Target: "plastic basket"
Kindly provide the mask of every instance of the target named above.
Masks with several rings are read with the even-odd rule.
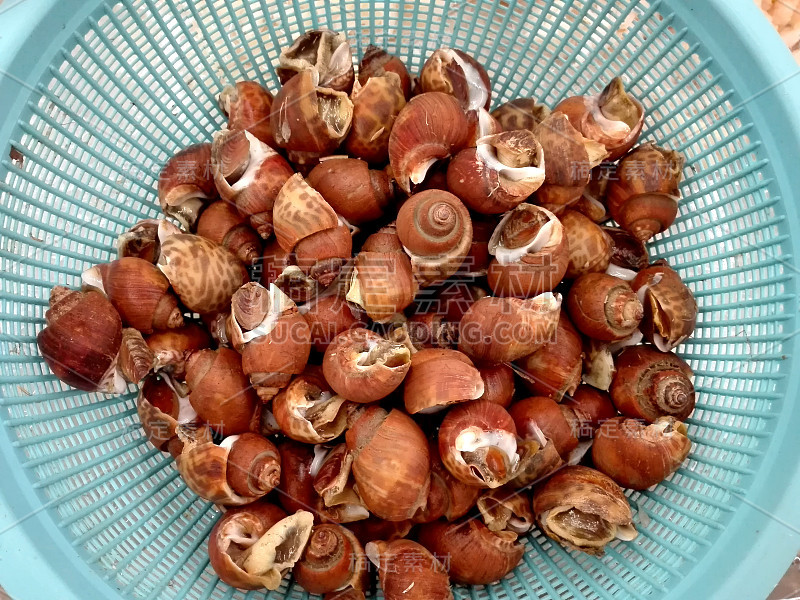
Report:
[[[223,86],[239,79],[258,79],[274,90],[278,85],[271,67],[281,47],[306,28],[323,26],[347,32],[359,55],[370,41],[390,49],[417,71],[428,52],[446,44],[472,53],[489,69],[497,102],[532,94],[552,106],[566,93],[597,89],[601,81],[621,72],[649,111],[644,136],[679,149],[688,157],[680,216],[669,234],[656,238],[652,254],[668,258],[694,290],[701,308],[697,332],[680,350],[695,370],[699,401],[688,427],[695,445],[683,469],[650,491],[629,494],[641,534],[634,543],[613,544],[602,559],[571,553],[536,534],[528,540],[524,564],[498,584],[484,588],[455,588],[456,598],[764,598],[800,545],[800,448],[797,270],[793,244],[800,234],[795,196],[800,187],[800,79],[796,64],[750,0],[603,0],[435,3],[182,0],[99,2],[95,0],[5,0],[0,6],[0,275],[0,474],[0,582],[15,599],[40,598],[262,598],[262,591],[245,594],[220,583],[208,564],[204,541],[218,514],[184,487],[168,459],[148,445],[137,425],[134,390],[121,397],[89,395],[63,387],[40,361],[35,342],[53,284],[79,285],[79,273],[91,264],[110,259],[114,238],[132,222],[158,214],[155,189],[158,168],[176,149],[208,137],[224,123],[214,98]],[[305,597],[289,580],[269,598]]]

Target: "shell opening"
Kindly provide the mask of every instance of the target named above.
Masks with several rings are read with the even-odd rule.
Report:
[[[483,137],[477,141],[477,157],[488,167],[510,181],[535,180],[544,180],[545,173],[543,148],[538,143],[532,148],[526,143],[528,135],[534,143],[533,135],[526,131],[512,133],[523,139],[515,144],[510,132]],[[510,152],[498,147],[501,142],[514,146]]]
[[[453,60],[463,71],[468,88],[468,93],[469,101],[468,110],[475,110],[479,108],[484,107],[488,99],[488,91],[478,69],[469,62],[461,57],[458,53],[448,48],[446,51],[449,58]]]
[[[394,368],[401,367],[407,364],[411,358],[411,354],[409,350],[406,346],[386,340],[368,342],[368,351],[360,353],[356,364],[361,367],[368,367],[378,365],[382,365],[388,368]]]
[[[541,226],[535,235],[530,241],[518,248],[508,248],[503,245],[503,234],[506,226],[517,211],[511,211],[505,215],[491,236],[489,243],[489,252],[494,255],[500,265],[505,266],[518,262],[526,255],[538,252],[554,242],[560,243],[561,224],[553,213],[541,207],[535,207],[547,217],[547,222]]]
[[[494,447],[500,450],[511,459],[517,455],[517,443],[515,435],[509,431],[501,430],[492,430],[486,431],[477,427],[468,427],[457,436],[454,444],[455,448],[459,453],[456,459],[465,464],[462,452],[474,452],[480,449]]]
[[[607,274],[616,277],[625,281],[632,281],[636,277],[637,273],[636,271],[615,265],[614,263],[610,263],[605,272]]]
[[[269,299],[268,304],[269,308],[266,316],[258,326],[251,330],[246,332],[242,332],[239,326],[235,308],[237,303],[232,303],[232,322],[240,335],[241,343],[247,343],[256,338],[268,335],[273,330],[276,325],[278,320],[288,312],[295,308],[296,304],[273,283],[268,290]]]
[[[250,145],[250,154],[246,169],[235,183],[230,186],[235,191],[240,191],[246,189],[255,179],[264,161],[277,154],[274,150],[259,140],[248,131],[243,132]]]

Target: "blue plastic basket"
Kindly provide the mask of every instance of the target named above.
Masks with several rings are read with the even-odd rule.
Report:
[[[15,599],[160,598],[262,598],[262,592],[243,594],[220,582],[209,566],[204,545],[218,513],[184,487],[168,459],[148,445],[137,425],[134,390],[122,397],[105,397],[64,388],[39,359],[35,341],[53,284],[77,286],[82,269],[111,257],[115,237],[137,219],[157,216],[156,183],[158,168],[176,149],[211,136],[224,122],[214,98],[224,85],[244,78],[278,88],[272,67],[280,49],[304,29],[323,26],[347,32],[359,55],[370,41],[402,56],[415,73],[431,50],[445,44],[470,52],[490,70],[496,103],[531,94],[553,106],[564,94],[599,88],[601,82],[621,72],[649,111],[644,136],[681,150],[688,158],[680,214],[671,231],[655,240],[652,254],[668,258],[694,290],[700,307],[697,332],[680,350],[695,370],[699,404],[688,425],[695,446],[683,469],[650,491],[630,494],[641,534],[635,542],[614,544],[602,559],[571,553],[536,534],[529,539],[523,565],[496,586],[455,589],[457,598],[764,598],[800,545],[800,425],[797,297],[798,267],[793,245],[800,234],[795,198],[800,187],[800,78],[796,64],[750,0],[553,0],[549,2],[370,2],[176,0],[108,2],[93,0],[5,0],[0,6],[0,297],[0,582]],[[289,580],[269,598],[305,597]]]

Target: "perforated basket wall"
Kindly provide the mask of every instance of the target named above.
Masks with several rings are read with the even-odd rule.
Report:
[[[444,44],[466,50],[487,67],[492,79],[495,105],[519,96],[534,96],[552,106],[565,95],[598,89],[608,78],[621,73],[649,112],[643,137],[682,151],[687,159],[679,217],[670,231],[651,244],[652,255],[668,258],[694,290],[700,309],[696,335],[679,349],[695,370],[699,399],[688,428],[695,443],[689,459],[677,473],[651,491],[630,494],[640,535],[635,542],[612,544],[602,559],[569,552],[536,534],[527,541],[524,563],[496,586],[454,589],[457,598],[664,598],[715,561],[718,577],[731,529],[744,526],[735,518],[747,510],[763,460],[783,447],[788,465],[799,458],[787,444],[786,422],[798,423],[787,402],[787,372],[793,363],[796,276],[783,196],[789,193],[771,167],[774,151],[753,121],[748,97],[736,89],[691,22],[691,12],[673,13],[670,3],[653,0],[413,3],[134,0],[125,2],[49,3],[50,10],[64,12],[65,31],[51,31],[61,47],[43,56],[36,79],[7,116],[0,176],[0,328],[0,419],[9,484],[0,531],[0,544],[10,556],[12,535],[30,525],[29,539],[56,571],[51,580],[17,580],[36,571],[1,569],[0,583],[37,597],[40,589],[75,589],[70,580],[86,582],[86,597],[221,599],[264,596],[235,591],[219,581],[208,564],[205,539],[219,514],[183,486],[169,459],[147,444],[137,423],[134,390],[119,398],[87,394],[65,388],[39,359],[34,336],[43,326],[49,291],[54,284],[79,285],[79,273],[92,264],[112,259],[115,237],[136,220],[157,216],[156,181],[159,168],[175,150],[209,137],[225,123],[215,98],[225,84],[252,78],[275,90],[278,84],[272,68],[280,49],[305,29],[321,26],[346,31],[359,57],[369,42],[402,56],[414,73],[431,51]],[[268,598],[303,598],[303,593],[288,580]],[[3,79],[5,86],[26,83],[27,72]],[[30,10],[2,4],[0,10]]]

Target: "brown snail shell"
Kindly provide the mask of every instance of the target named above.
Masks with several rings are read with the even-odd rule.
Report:
[[[411,96],[411,78],[405,65],[401,59],[393,55],[388,54],[385,50],[370,44],[366,49],[360,63],[358,71],[358,79],[361,85],[365,85],[370,78],[384,76],[390,73],[396,73],[400,79],[401,89],[406,100]]]
[[[260,265],[261,269],[261,283],[265,286],[274,285],[295,302],[305,302],[317,296],[319,292],[319,282],[308,275],[295,263],[296,256],[292,253],[281,248],[277,240],[271,239],[265,243]]]
[[[200,419],[188,400],[188,392],[183,385],[165,375],[151,374],[142,381],[137,399],[137,414],[148,441],[160,451],[167,452],[169,442],[177,437],[177,426],[189,427],[196,426],[199,431]],[[195,437],[203,441],[211,442],[211,431],[205,428],[204,432],[195,432]],[[208,435],[204,436],[205,431]]]
[[[517,539],[517,534],[510,531],[491,532],[480,520],[472,519],[454,523],[436,522],[421,526],[419,536],[420,542],[436,556],[448,557],[448,572],[453,582],[468,585],[486,585],[500,580],[513,570],[522,560],[525,548]]]
[[[275,70],[283,85],[298,73],[314,68],[319,72],[319,86],[349,93],[355,80],[355,74],[352,58],[352,51],[345,34],[323,29],[307,31],[296,39],[289,47],[282,50],[279,57],[279,65]]]
[[[393,188],[390,178],[384,170],[370,169],[368,163],[361,159],[341,157],[328,157],[312,169],[307,178],[308,184],[318,191],[331,207],[349,223],[357,225],[381,218],[393,199]]]
[[[459,269],[470,249],[472,241],[472,224],[468,210],[460,200],[451,193],[439,190],[425,190],[410,197],[399,210],[396,223],[398,237],[409,256],[417,278],[423,286],[445,280]]]
[[[294,249],[294,253],[297,265],[308,277],[323,289],[327,288],[340,274],[344,266],[352,257],[352,236],[350,228],[346,225],[340,225],[333,228],[317,232],[299,241]]]
[[[363,548],[357,538],[347,529],[335,524],[321,524],[313,528],[302,558],[293,568],[292,574],[297,584],[309,593],[322,594],[346,588],[366,590],[368,579],[367,563]]]
[[[332,293],[314,298],[304,305],[300,310],[309,325],[311,336],[312,346],[319,352],[324,352],[337,335],[349,329],[363,327],[367,324],[362,312],[358,310],[339,295]]]
[[[643,144],[624,157],[617,166],[616,172],[608,186],[608,207],[612,218],[624,229],[630,232],[637,238],[645,242],[657,234],[666,230],[674,221],[677,215],[680,195],[679,184],[682,178],[682,171],[685,159],[677,152],[650,144]]]
[[[324,519],[338,523],[352,523],[369,518],[370,514],[363,501],[355,490],[354,481],[351,475],[354,453],[349,450],[345,443],[339,443],[327,452],[320,461],[321,453],[319,446],[315,447],[314,459],[310,467],[314,477],[313,486],[322,501],[319,511]]]
[[[423,349],[411,356],[411,366],[404,383],[404,401],[406,410],[410,414],[433,412],[440,410],[451,404],[477,399],[483,395],[484,385],[481,375],[468,357],[459,351],[447,349]]]
[[[369,406],[346,432],[347,449],[354,454],[352,472],[361,498],[371,513],[386,520],[401,521],[411,518],[425,503],[430,486],[430,458],[427,440],[422,430],[407,414],[395,409],[389,412],[377,406]]]
[[[679,468],[690,452],[691,442],[687,436],[686,425],[672,417],[659,417],[654,423],[647,425],[636,419],[617,417],[607,421],[597,430],[592,448],[592,460],[597,469],[606,474],[623,487],[640,490],[646,489],[660,482]]]
[[[182,303],[191,310],[200,314],[217,312],[227,307],[234,292],[249,280],[246,268],[229,250],[211,241],[199,236],[187,234],[173,234],[161,240],[161,253],[158,266],[164,274]]]
[[[427,523],[435,521],[443,517],[450,521],[462,517],[474,507],[481,492],[481,488],[464,483],[452,475],[443,464],[439,453],[438,440],[429,440],[429,449],[431,460],[431,483],[425,505],[414,515],[413,522],[418,523]]]
[[[294,441],[290,439],[285,439],[277,444],[281,462],[281,469],[277,500],[287,512],[291,513],[301,510],[316,510],[321,500],[313,486],[315,474],[312,469],[316,454],[314,446]]]
[[[212,199],[218,197],[211,168],[211,144],[203,143],[193,145],[179,151],[168,160],[159,174],[158,187],[158,197],[161,208],[164,213],[177,219],[188,229],[192,229],[203,207]]]
[[[229,129],[215,133],[212,149],[212,166],[215,184],[222,200],[234,205],[237,211],[263,239],[269,238],[273,230],[273,207],[278,194],[285,183],[295,173],[288,162],[267,144],[248,131]]]
[[[592,168],[590,181],[584,189],[581,197],[571,205],[571,208],[579,212],[596,223],[600,223],[605,221],[609,218],[607,212],[607,190],[609,179],[613,173],[616,165],[605,162],[593,169]]]
[[[124,324],[145,333],[150,333],[155,329],[166,329],[180,327],[184,324],[183,315],[178,305],[178,299],[170,289],[170,283],[161,271],[154,265],[144,260],[130,257],[119,259],[93,267],[82,274],[84,284],[96,288],[105,293],[120,315]]]
[[[621,340],[629,336],[638,328],[643,316],[643,307],[637,296],[628,283],[620,279],[604,273],[587,273],[576,280],[567,297],[566,306],[573,324],[583,334],[600,341],[610,341]]]
[[[262,252],[260,236],[247,222],[232,205],[224,200],[220,200],[209,205],[203,212],[197,222],[197,235],[207,238],[228,249],[245,265],[251,265],[260,257]]]
[[[515,384],[514,371],[509,365],[501,363],[496,364],[478,365],[478,369],[484,382],[484,394],[478,399],[488,401],[506,408],[511,404],[515,391]]]
[[[280,457],[276,448],[270,441],[257,434],[247,432],[240,435],[229,436],[219,445],[207,440],[185,439],[182,452],[176,459],[177,468],[187,486],[203,499],[226,506],[239,506],[250,503],[267,494],[278,485],[280,478]]]
[[[474,303],[465,314],[460,323],[459,349],[474,360],[493,363],[514,361],[535,351],[552,339],[558,322],[561,303],[561,295],[546,293],[536,297],[524,300],[513,298],[499,298],[489,297],[481,299]]]
[[[652,343],[660,350],[666,352],[672,350],[690,336],[695,328],[698,310],[696,301],[691,291],[683,282],[680,276],[664,262],[660,261],[640,271],[631,283],[632,288],[640,295],[644,309],[644,317],[640,328],[646,339]]]
[[[448,411],[440,427],[438,437],[441,460],[450,473],[459,480],[474,487],[493,488],[500,487],[512,479],[516,475],[519,465],[517,431],[514,421],[507,411],[498,405],[483,401],[476,401],[457,405]]]
[[[569,252],[569,263],[565,276],[570,279],[574,279],[586,273],[593,272],[605,272],[609,264],[612,251],[612,242],[600,226],[584,215],[574,210],[566,209],[558,216],[563,226]]]
[[[401,252],[379,252],[362,250],[356,256],[347,294],[345,300],[363,308],[369,318],[376,322],[387,322],[412,303],[418,289],[418,285],[413,273],[411,261],[407,255]]]
[[[517,361],[518,371],[526,387],[533,394],[550,398],[559,402],[565,395],[569,397],[580,383],[583,366],[583,342],[582,338],[563,310],[560,315],[553,341],[543,346],[531,354]]]
[[[476,60],[464,52],[446,47],[442,47],[432,53],[423,66],[420,76],[420,87],[423,93],[428,92],[442,92],[454,96],[465,110],[488,109],[491,101],[491,85],[487,72]]]
[[[276,145],[287,150],[288,156],[292,162],[302,165],[315,164],[320,157],[328,155],[336,149],[348,134],[351,125],[353,105],[346,93],[322,86],[320,82],[320,72],[315,68],[310,68],[300,72],[285,83],[275,97],[270,115],[270,121]]]
[[[311,346],[309,326],[292,301],[273,284],[268,290],[257,283],[249,283],[238,290],[233,296],[231,304],[231,314],[228,320],[228,330],[234,347],[241,350],[242,368],[263,402],[273,398],[279,390],[287,385],[292,376],[303,372],[308,361]]]
[[[560,112],[554,112],[539,124],[534,132],[543,149],[546,167],[545,182],[537,192],[538,203],[556,213],[579,199],[590,179],[591,170],[602,162],[608,154],[604,146],[600,143],[585,137],[573,127],[566,115]]]
[[[221,348],[217,350],[203,349],[191,355],[186,364],[186,379],[190,392],[190,402],[201,419],[217,432],[230,435],[248,432],[258,399],[242,370],[242,359],[238,353],[228,348]]]
[[[632,521],[632,511],[623,491],[611,478],[596,470],[582,466],[566,466],[534,489],[533,508],[539,526],[548,537],[569,548],[595,555],[602,555],[606,544],[615,539],[629,541],[635,538],[637,533]]]
[[[227,130],[246,130],[265,144],[274,145],[274,141],[270,123],[270,115],[273,98],[271,93],[255,81],[239,81],[234,85],[225,87],[220,94],[217,102],[228,117]]]
[[[615,406],[623,415],[636,419],[642,419],[650,423],[662,416],[671,416],[684,422],[694,410],[695,402],[695,390],[692,381],[693,374],[686,362],[672,353],[665,353],[648,346],[632,346],[624,349],[614,362],[617,370],[609,390]]]
[[[185,372],[186,362],[191,353],[211,346],[211,338],[206,329],[195,323],[187,323],[183,327],[166,330],[157,330],[146,337],[146,342],[149,348],[154,355],[155,359],[154,370],[159,371],[166,371],[177,379],[181,380],[185,379]]]
[[[645,115],[644,109],[640,102],[626,91],[620,77],[616,77],[597,95],[574,96],[566,99],[553,109],[566,114],[573,126],[585,136],[604,145],[609,153],[608,160],[614,161],[627,153],[637,141],[641,133]]]
[[[536,128],[551,112],[547,106],[539,103],[533,98],[518,98],[503,104],[496,109],[492,111],[491,115],[498,121],[504,131],[511,131],[525,129],[534,133]]]
[[[317,444],[329,442],[343,433],[346,426],[347,412],[347,402],[345,398],[333,394],[323,376],[320,368],[307,368],[305,372],[295,377],[290,384],[273,399],[272,409],[281,431],[290,438],[304,443]]]
[[[536,191],[545,180],[545,166],[543,149],[531,131],[517,130],[488,135],[477,140],[477,147],[462,150],[451,161],[447,171],[447,182],[449,190],[455,194],[471,209],[483,214],[500,214],[514,208]]]
[[[467,118],[457,100],[448,94],[440,92],[428,92],[412,98],[400,112],[396,119],[389,138],[389,155],[392,171],[399,187],[406,193],[410,193],[412,184],[422,184],[429,169],[435,162],[456,154],[466,144],[469,132]]]
[[[104,295],[97,291],[90,290],[85,292],[74,291],[56,285],[50,292],[49,307],[45,314],[46,326],[37,336],[37,344],[41,355],[56,377],[68,385],[84,391],[100,391],[121,393],[125,388],[124,382],[115,381],[115,365],[122,341],[122,323],[118,312]]]
[[[367,79],[365,83],[356,83],[351,94],[353,105],[353,114],[351,130],[344,144],[344,150],[350,155],[373,164],[385,164],[389,160],[388,148],[390,132],[399,113],[406,104],[406,100],[399,75],[390,71],[380,76],[373,75]]]
[[[119,258],[133,257],[142,259],[153,264],[157,262],[160,252],[160,243],[158,237],[158,228],[159,222],[156,218],[138,222],[128,230],[119,236],[117,241],[118,255]]]
[[[214,526],[209,537],[208,551],[212,568],[224,582],[234,587],[245,590],[267,589],[277,590],[285,573],[299,561],[310,536],[313,525],[313,517],[310,512],[301,511],[289,516],[276,506],[262,501],[250,505],[227,510]]]
[[[543,397],[530,397],[513,403],[509,409],[509,413],[513,419],[519,436],[527,440],[538,440],[542,434],[553,443],[560,456],[566,460],[571,452],[578,446],[577,432],[573,430],[572,424],[567,418],[565,408],[549,398]]]
[[[388,521],[372,516],[367,519],[346,524],[346,527],[355,534],[360,543],[365,546],[368,542],[379,540],[390,542],[399,539],[405,538],[410,532],[414,524],[411,520],[397,521]]]
[[[582,384],[572,394],[570,398],[566,399],[562,405],[571,409],[577,421],[577,437],[582,440],[591,439],[598,428],[606,421],[618,415],[608,393],[588,385]]]
[[[382,337],[378,334],[363,328],[354,328],[337,335],[326,351],[323,361],[323,371],[325,378],[336,393],[355,403],[370,403],[385,397],[401,385],[411,365],[411,354],[405,346]]]
[[[505,215],[493,232],[488,245],[488,251],[493,257],[487,272],[489,285],[496,295],[528,298],[553,290],[561,281],[569,265],[569,250],[563,225],[553,213],[541,207],[523,203]]]
[[[423,546],[411,540],[400,539],[391,542],[379,541],[369,542],[365,547],[366,554],[378,569],[379,582],[385,600],[453,600],[448,574],[442,564]]]

